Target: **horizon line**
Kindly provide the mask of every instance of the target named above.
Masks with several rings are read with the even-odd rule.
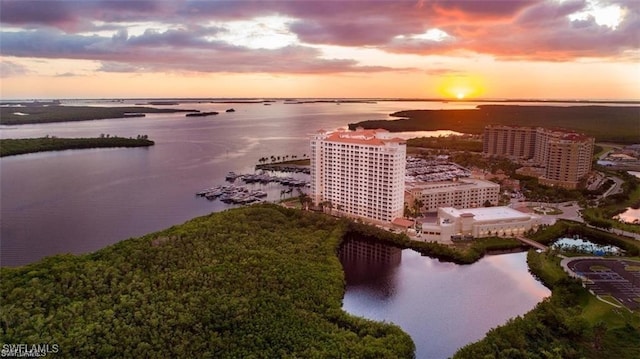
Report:
[[[603,99],[581,98],[482,98],[466,98],[460,99],[456,98],[436,97],[419,98],[417,97],[262,97],[259,96],[255,97],[85,97],[87,98],[75,97],[66,98],[58,97],[19,97],[6,99],[0,97],[0,103],[8,102],[29,101],[81,101],[96,100],[100,101],[111,100],[177,100],[186,101],[219,100],[225,101],[234,100],[244,100],[265,101],[274,100],[289,101],[304,100],[331,101],[340,102],[341,100],[354,101],[382,101],[415,102],[458,102],[462,103],[467,102],[547,102],[556,103],[560,102],[567,103],[636,103],[640,104],[640,99]]]

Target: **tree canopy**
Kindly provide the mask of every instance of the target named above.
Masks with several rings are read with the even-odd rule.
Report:
[[[80,256],[57,255],[23,267],[0,269],[0,340],[4,343],[58,343],[62,357],[110,357],[181,358],[204,357],[227,358],[291,358],[295,357],[410,358],[415,354],[411,338],[395,326],[354,317],[341,310],[344,288],[344,276],[336,252],[346,229],[345,224],[328,216],[270,205],[257,205],[211,214],[156,233],[123,241],[94,253]]]

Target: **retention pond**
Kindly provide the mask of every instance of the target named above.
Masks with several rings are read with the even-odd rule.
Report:
[[[487,256],[472,265],[457,265],[422,256],[413,250],[405,250],[374,243],[351,241],[343,246],[340,256],[345,272],[347,284],[343,307],[349,313],[375,320],[391,322],[398,325],[412,337],[416,345],[416,357],[433,359],[448,358],[460,347],[483,338],[487,331],[529,311],[544,298],[550,295],[550,291],[535,279],[528,271],[525,252]]]

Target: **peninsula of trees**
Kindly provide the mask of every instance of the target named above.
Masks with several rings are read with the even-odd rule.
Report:
[[[485,126],[490,124],[518,126],[539,126],[549,128],[564,128],[578,131],[593,137],[599,142],[611,142],[625,144],[637,143],[640,132],[640,106],[603,106],[599,105],[562,107],[558,106],[480,105],[475,109],[449,110],[412,110],[396,112],[390,115],[401,119],[396,120],[370,120],[349,124],[350,130],[357,127],[372,128],[383,128],[392,132],[417,131],[450,130],[470,134],[482,134]]]
[[[148,113],[164,113],[187,112],[193,112],[193,110],[165,109],[160,109],[148,107],[133,106],[127,107],[105,107],[83,106],[71,106],[51,105],[43,106],[39,104],[23,104],[19,107],[13,106],[0,106],[0,125],[15,125],[58,122],[96,120],[114,118],[137,117],[141,117]]]
[[[47,136],[40,138],[14,139],[0,139],[0,157],[38,152],[77,149],[124,147],[145,147],[154,145],[154,141],[148,139],[148,135],[139,135],[135,138],[114,137],[107,135],[102,135],[101,137],[95,138],[60,138]]]
[[[344,275],[336,251],[348,228],[346,220],[337,220],[330,216],[271,205],[257,205],[210,214],[160,232],[121,242],[88,255],[58,255],[19,268],[0,268],[0,343],[58,343],[60,357],[85,358],[120,357],[170,358],[413,358],[415,349],[411,338],[395,325],[375,322],[349,315],[341,309],[344,292]]]

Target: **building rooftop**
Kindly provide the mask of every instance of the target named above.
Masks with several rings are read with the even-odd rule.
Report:
[[[373,145],[380,146],[389,143],[407,143],[403,138],[392,137],[388,130],[380,129],[374,129],[376,130],[368,129],[367,130],[359,128],[354,131],[339,130],[328,134],[324,141],[369,145]]]
[[[395,225],[406,228],[412,227],[414,225],[414,221],[403,218],[395,218],[392,222],[393,225]]]
[[[454,191],[459,189],[474,188],[499,188],[499,184],[490,181],[478,179],[462,179],[460,180],[439,181],[429,182],[408,182],[406,185],[407,190],[419,190],[423,193],[439,193],[445,191]]]
[[[479,221],[515,220],[516,219],[528,219],[535,216],[535,215],[524,213],[505,206],[501,206],[499,207],[488,207],[476,208],[456,209],[452,207],[444,207],[440,209],[444,212],[457,217],[467,217],[473,214],[474,220]]]

